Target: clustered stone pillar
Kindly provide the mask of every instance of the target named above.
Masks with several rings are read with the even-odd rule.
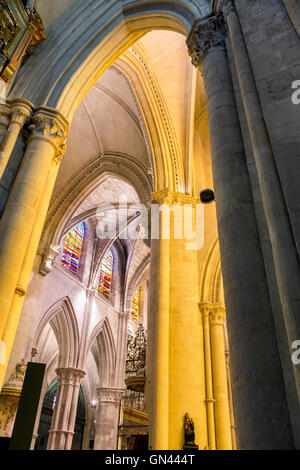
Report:
[[[70,450],[72,445],[78,400],[81,379],[85,376],[85,372],[81,370],[73,368],[60,368],[56,370],[57,374],[58,380],[57,396],[48,439],[47,448],[49,450]]]
[[[26,149],[21,166],[14,184],[5,210],[0,223],[0,235],[1,239],[0,254],[0,338],[11,345],[14,339],[17,325],[19,308],[11,307],[14,300],[15,293],[21,296],[25,294],[30,273],[36,252],[54,184],[59,162],[65,150],[65,144],[68,128],[68,123],[60,113],[50,108],[41,107],[34,113],[30,127],[31,133],[28,139]],[[2,384],[6,366],[0,365],[0,387]]]
[[[1,143],[0,148],[0,178],[1,178],[5,170],[8,161],[18,137],[26,121],[30,116],[33,109],[33,105],[29,102],[23,99],[16,99],[11,102],[10,119],[7,131]]]
[[[124,390],[113,388],[98,388],[98,408],[96,420],[96,426],[94,442],[94,450],[117,450],[118,441],[118,430],[120,407],[121,400],[124,394]]]
[[[234,6],[231,0],[213,0],[213,5],[216,11],[223,14],[227,25],[244,108],[250,135],[263,204],[265,214],[271,241],[274,262],[279,292],[290,348],[294,340],[300,338],[300,319],[298,314],[300,307],[300,263],[283,193],[268,133],[263,116],[261,105],[238,16]],[[293,368],[298,395],[300,401],[300,367],[294,364]]]
[[[207,19],[197,21],[191,31],[187,41],[193,64],[202,70],[205,84],[214,181],[221,260],[226,307],[232,374],[232,383],[239,449],[284,449],[293,448],[293,442],[282,373],[264,264],[260,243],[244,148],[237,111],[225,42],[226,31],[223,19],[213,16]]]

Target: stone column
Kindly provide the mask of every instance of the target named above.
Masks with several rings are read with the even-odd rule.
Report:
[[[168,377],[169,371],[169,284],[170,266],[169,239],[163,239],[163,229],[162,220],[164,215],[163,211],[160,217],[159,239],[154,239],[151,241],[150,296],[152,299],[153,310],[151,307],[153,317],[150,321],[149,330],[150,349],[147,353],[147,364],[149,364],[150,356],[152,364],[146,367],[147,372],[146,396],[152,399],[146,401],[149,406],[150,424],[149,449],[161,450],[168,449],[169,435],[169,381]],[[167,203],[168,194],[163,198],[154,194],[153,199],[160,204]]]
[[[94,444],[94,450],[117,450],[118,438],[119,412],[121,400],[124,394],[124,390],[120,390],[115,388],[98,388],[98,408],[96,420],[96,426]]]
[[[298,0],[282,0],[285,6],[291,21],[299,37],[300,37],[300,5]]]
[[[118,321],[117,344],[116,366],[115,375],[115,387],[120,390],[125,388],[125,373],[126,363],[127,347],[128,325],[128,320],[130,315],[130,311],[125,311],[118,314],[119,319]]]
[[[215,416],[216,430],[217,450],[232,450],[231,428],[228,391],[227,384],[227,376],[225,356],[224,326],[225,320],[225,309],[221,306],[213,305],[210,312],[211,345],[213,380],[213,386],[215,402]]]
[[[261,249],[245,155],[226,50],[224,22],[216,16],[208,19],[196,22],[187,40],[190,54],[194,65],[202,69],[205,83],[209,129],[211,148],[222,271],[224,285],[232,374],[232,384],[235,409],[239,449],[283,449],[293,448],[293,443],[281,366],[277,345],[265,269]]]
[[[210,304],[205,303],[201,303],[199,307],[202,314],[203,325],[204,339],[205,367],[206,396],[205,400],[207,409],[208,433],[208,440],[209,450],[216,450],[215,420],[214,405],[215,401],[213,393],[212,363],[211,355],[210,328],[209,320],[210,310]]]
[[[207,421],[205,401],[205,368],[202,319],[199,312],[198,250],[196,240],[200,241],[195,232],[191,233],[192,229],[204,222],[198,218],[201,206],[196,198],[166,189],[153,193],[153,199],[158,202],[162,212],[165,231],[160,227],[159,239],[154,239],[152,234],[151,252],[149,307],[148,340],[146,373],[147,377],[146,391],[147,399],[147,410],[150,402],[149,416],[150,424],[150,445],[152,449],[167,450],[182,449],[184,444],[184,417],[187,412],[194,420],[196,444],[202,449],[207,448]],[[152,230],[154,220],[152,216]]]
[[[59,161],[65,149],[65,144],[68,126],[67,122],[60,113],[50,108],[39,108],[33,116],[32,132],[28,140],[25,154],[4,213],[0,223],[0,307],[1,311],[0,324],[0,339],[5,333],[5,327],[14,294],[18,289],[17,285],[25,255],[36,219],[42,197],[46,187],[47,179],[51,165]],[[48,200],[43,200],[43,206],[48,207],[51,194],[48,193]],[[38,221],[41,231],[44,221],[40,217]],[[8,335],[14,338],[15,331],[11,331]],[[31,247],[32,251],[36,252],[38,241],[35,247]],[[21,287],[25,291],[26,285]]]
[[[14,331],[16,332],[25,298],[26,290],[32,270],[37,248],[41,235],[45,218],[48,210],[48,206],[56,179],[59,166],[57,164],[53,164],[50,169],[48,175],[47,180],[38,211],[35,220],[34,225],[28,245],[21,270],[19,276],[16,289],[14,294],[6,324],[5,325],[3,336],[3,341],[5,342],[7,359],[9,359],[15,337]],[[0,381],[5,371],[5,367],[0,364]],[[15,350],[12,354],[16,355],[20,354],[20,351]],[[29,330],[33,325],[28,325]],[[26,335],[27,331],[21,333]]]
[[[279,292],[290,348],[294,340],[300,338],[300,319],[298,313],[300,306],[300,267],[299,258],[279,177],[262,111],[258,94],[242,31],[236,11],[231,0],[214,0],[213,5],[216,11],[223,14],[228,26],[229,35],[243,103],[250,135],[265,215],[269,231]],[[298,393],[298,398],[300,401],[300,366],[293,365],[295,380]]]
[[[79,369],[71,368],[60,368],[56,370],[58,377],[58,383],[56,403],[52,419],[51,428],[49,432],[49,437],[47,447],[48,450],[70,450],[72,445],[78,400],[81,379],[85,376],[85,372]]]
[[[11,104],[11,110],[10,119],[7,131],[1,143],[0,148],[0,180],[5,170],[6,166],[18,137],[20,132],[24,125],[26,120],[30,117],[33,109],[33,105],[29,102],[25,100],[21,99],[14,99]]]

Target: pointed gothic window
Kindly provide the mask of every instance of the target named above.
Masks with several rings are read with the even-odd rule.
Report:
[[[110,249],[108,249],[101,264],[100,269],[99,284],[98,291],[103,294],[106,298],[109,298],[110,293],[112,276],[113,264],[113,255]]]
[[[80,223],[77,225],[67,233],[65,240],[63,252],[61,260],[61,263],[66,269],[76,275],[78,270],[79,265],[82,246],[84,235],[84,227],[83,223]]]
[[[139,289],[137,289],[134,296],[133,297],[131,304],[131,314],[133,319],[136,320],[138,319],[139,309]]]

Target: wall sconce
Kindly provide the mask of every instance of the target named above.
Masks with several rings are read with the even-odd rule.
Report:
[[[200,192],[200,199],[203,204],[208,204],[216,200],[215,199],[214,191],[210,189],[205,189]]]

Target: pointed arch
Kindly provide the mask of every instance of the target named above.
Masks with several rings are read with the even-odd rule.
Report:
[[[205,16],[211,12],[209,0],[186,0],[166,1],[156,0],[152,1],[110,0],[106,1],[98,0],[90,0],[88,5],[79,4],[76,9],[70,8],[49,32],[48,37],[41,45],[38,53],[31,57],[20,72],[10,97],[23,97],[38,106],[44,105],[56,108],[70,121],[74,111],[83,97],[101,75],[113,62],[118,56],[147,32],[156,29],[166,29],[187,35],[195,20]],[[51,62],[51,71],[48,70]],[[66,66],[66,57],[68,61]]]
[[[33,347],[37,349],[43,332],[47,324],[50,323],[57,339],[59,350],[59,367],[77,367],[79,347],[79,331],[75,312],[72,303],[68,297],[59,300],[49,308],[42,318],[37,327],[33,344]]]
[[[41,239],[40,249],[51,244],[58,245],[73,214],[87,196],[109,176],[116,177],[133,186],[137,193],[141,203],[146,205],[151,199],[151,193],[153,189],[151,178],[142,165],[135,159],[127,155],[110,153],[94,160],[83,167],[78,173],[77,177],[72,177],[66,184],[64,190],[60,192],[50,205],[44,227]]]
[[[94,342],[97,342],[98,355],[99,360],[98,363],[100,364],[99,371],[100,387],[113,387],[115,378],[116,352],[115,342],[113,336],[111,326],[107,317],[99,323],[98,323],[91,333],[88,339],[85,354],[85,362],[87,357],[88,352],[92,347]]]
[[[200,285],[200,298],[201,302],[211,302],[224,303],[224,298],[222,280],[221,264],[219,246],[219,241],[217,236],[212,245],[208,254],[205,262]]]

